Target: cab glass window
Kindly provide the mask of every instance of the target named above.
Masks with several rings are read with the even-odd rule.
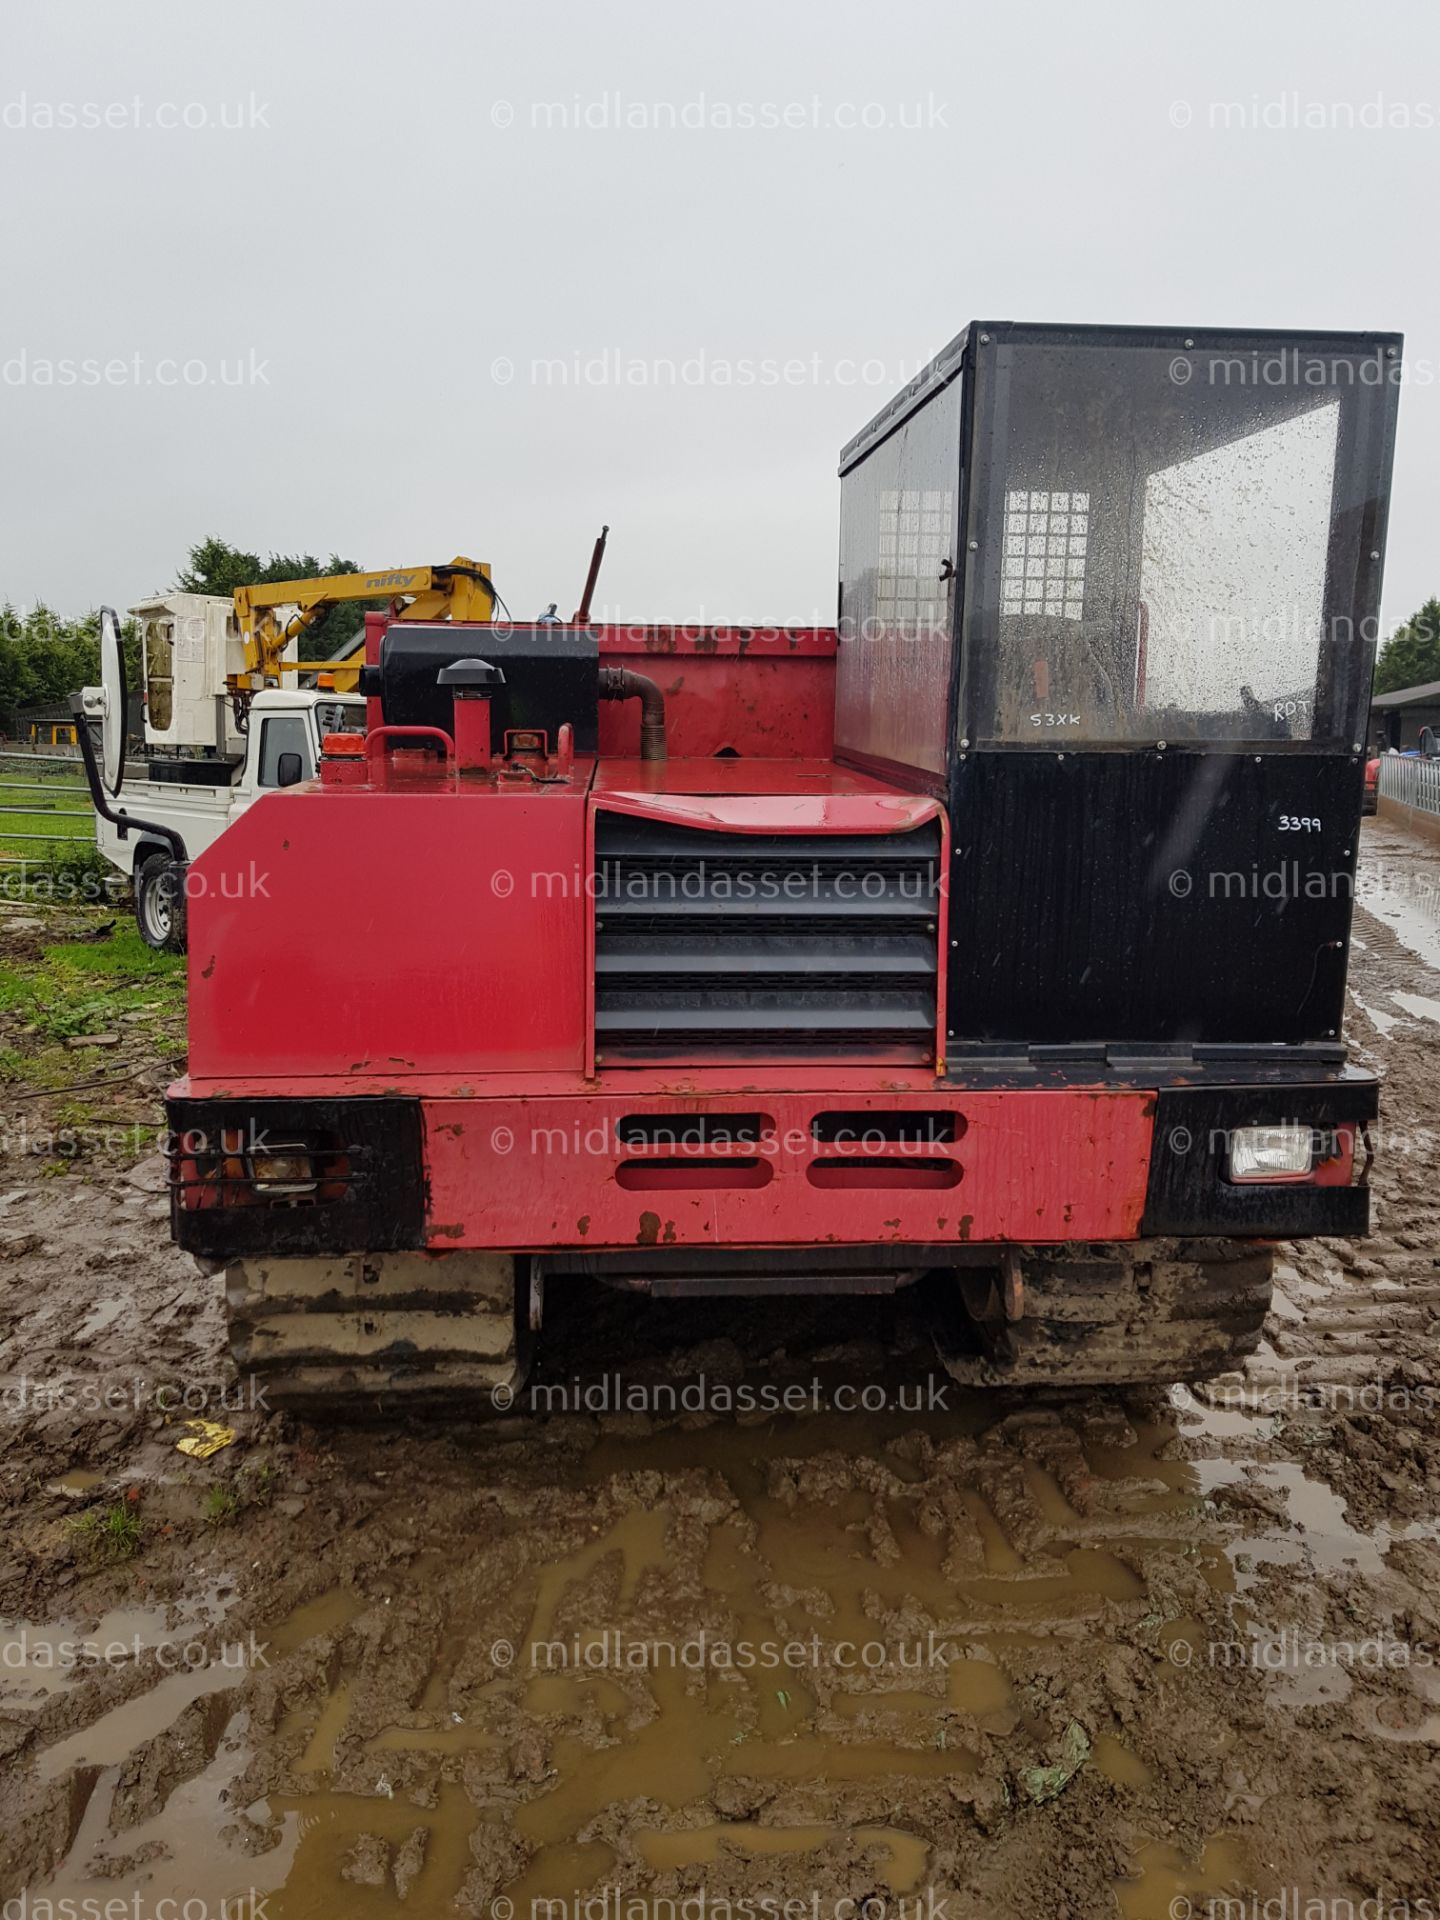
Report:
[[[283,755],[292,753],[300,756],[303,778],[310,778],[316,769],[308,725],[303,715],[270,715],[263,718],[258,777],[258,785],[263,788],[280,786],[280,762]]]

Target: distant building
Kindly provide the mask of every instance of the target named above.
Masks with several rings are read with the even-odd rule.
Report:
[[[1382,750],[1392,747],[1402,751],[1419,747],[1422,727],[1440,734],[1440,680],[1374,696],[1371,703],[1370,744]]]
[[[19,707],[15,711],[14,738],[19,745],[37,749],[78,747],[76,722],[68,701]],[[131,692],[127,699],[127,735],[131,740],[143,737],[143,701],[139,692]]]
[[[19,744],[32,747],[73,746],[77,745],[76,724],[67,701],[16,709],[15,738]]]

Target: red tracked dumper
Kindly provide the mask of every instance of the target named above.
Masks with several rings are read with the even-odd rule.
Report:
[[[235,1357],[279,1403],[351,1405],[513,1388],[540,1323],[578,1274],[662,1294],[797,1291],[889,1291],[927,1277],[953,1318],[944,1349],[954,1371],[974,1381],[1173,1382],[1230,1369],[1259,1339],[1276,1238],[1365,1231],[1364,1135],[1377,1092],[1341,1044],[1350,889],[1309,892],[1299,875],[1354,876],[1369,658],[1354,637],[1377,612],[1396,387],[1355,377],[1361,363],[1399,361],[1395,337],[1210,335],[989,324],[970,327],[845,450],[837,629],[367,622],[369,734],[332,738],[316,777],[262,799],[189,868],[190,1073],[171,1090],[174,1230],[181,1245],[225,1268]],[[1314,383],[1220,382],[1215,364],[1294,348],[1322,369]],[[1296,869],[1281,900],[1258,876]]]

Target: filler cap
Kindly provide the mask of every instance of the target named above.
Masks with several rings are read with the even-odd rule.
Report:
[[[486,691],[505,684],[505,675],[499,667],[478,658],[471,657],[456,661],[440,669],[437,674],[437,685],[463,691]]]

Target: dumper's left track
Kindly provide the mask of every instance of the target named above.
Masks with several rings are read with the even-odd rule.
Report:
[[[1196,1382],[1239,1369],[1259,1344],[1272,1296],[1273,1250],[1267,1243],[1222,1239],[1154,1239],[1136,1242],[1015,1250],[996,1268],[959,1269],[931,1286],[932,1322],[939,1354],[948,1372],[962,1384],[989,1387],[1114,1387]]]

